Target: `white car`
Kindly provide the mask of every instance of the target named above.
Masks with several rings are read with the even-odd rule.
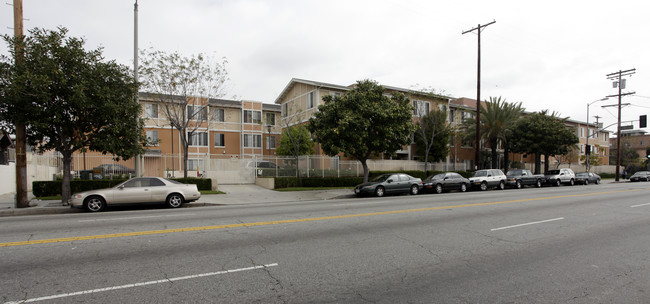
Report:
[[[560,186],[561,184],[565,184],[573,186],[575,183],[575,174],[573,170],[568,168],[561,168],[563,169],[551,170],[547,171],[545,174],[546,183],[555,186]]]
[[[195,184],[183,184],[176,181],[155,177],[141,177],[128,180],[112,188],[100,189],[82,192],[73,194],[71,201],[72,207],[82,207],[88,211],[93,212],[98,212],[104,210],[107,205],[127,204],[156,202],[163,203],[172,208],[179,208],[182,204],[194,201],[199,199],[201,195]]]
[[[505,174],[499,169],[486,169],[475,171],[473,177],[469,178],[472,188],[477,188],[483,191],[487,190],[489,188],[497,188],[501,190],[505,189],[507,178]]]

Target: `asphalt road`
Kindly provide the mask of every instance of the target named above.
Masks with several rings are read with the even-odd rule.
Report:
[[[650,183],[611,184],[514,190],[347,199],[326,201],[167,209],[130,210],[95,214],[83,213],[0,218],[0,302],[77,303],[480,303],[650,303]]]

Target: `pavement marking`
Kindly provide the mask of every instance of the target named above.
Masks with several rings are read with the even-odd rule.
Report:
[[[520,224],[509,226],[491,229],[491,231],[494,231],[506,229],[519,227],[524,226],[537,224],[550,222],[555,221],[562,220],[565,218],[561,217],[559,218],[551,219],[547,220],[532,222]]]
[[[650,205],[650,203],[647,203],[643,204],[631,206],[629,207],[634,208],[644,206]]]
[[[184,280],[220,275],[224,274],[268,268],[278,266],[278,263],[273,263],[264,265],[228,270],[192,275],[173,278],[167,278],[158,280],[122,285],[75,292],[41,297],[11,302],[5,302],[5,304],[11,304],[26,303],[49,300],[70,297],[80,295],[84,295],[102,292],[138,287],[157,284],[173,282]]]
[[[78,222],[91,222],[104,221],[121,220],[140,219],[149,218],[168,217],[177,216],[196,215],[193,213],[186,213],[184,214],[174,214],[166,215],[148,216],[128,217],[115,218],[97,219],[82,220],[78,220]]]
[[[583,194],[577,194],[557,196],[491,202],[445,206],[412,209],[389,211],[355,214],[296,219],[259,222],[231,224],[183,228],[157,230],[96,235],[36,240],[0,243],[0,247],[5,247],[65,242],[102,239],[124,237],[150,235],[183,232],[201,231],[234,228],[260,226],[295,223],[330,220],[337,219],[354,218],[384,215],[399,214],[426,211],[451,209],[504,204],[564,198],[581,197],[635,191],[642,191],[637,189],[623,190]]]

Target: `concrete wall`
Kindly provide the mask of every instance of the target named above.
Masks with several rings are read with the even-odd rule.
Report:
[[[0,176],[2,176],[2,181],[0,184],[0,194],[16,193],[16,182],[15,178],[16,174],[15,162],[9,162],[8,165],[0,165]]]

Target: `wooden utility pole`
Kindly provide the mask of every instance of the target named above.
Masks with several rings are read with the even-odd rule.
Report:
[[[475,151],[475,169],[480,169],[480,122],[481,102],[480,95],[481,73],[481,33],[482,29],[490,25],[495,23],[497,21],[493,21],[483,25],[479,25],[472,29],[462,32],[464,34],[475,31],[476,29],[478,36],[478,49],[477,72],[477,85],[476,114],[476,128]]]
[[[619,70],[618,72],[611,73],[606,75],[608,79],[618,79],[618,94],[614,95],[606,96],[609,97],[618,97],[618,111],[617,134],[617,159],[616,168],[615,181],[619,181],[620,177],[621,153],[621,104],[622,96],[628,95],[635,94],[635,92],[626,93],[622,93],[622,89],[623,85],[622,77],[631,75],[635,73],[635,69],[632,69],[623,71]]]
[[[15,139],[16,169],[16,208],[24,208],[28,207],[29,203],[27,195],[26,153],[26,129],[25,122],[21,121],[14,121],[16,140]],[[13,0],[14,16],[14,37],[16,38],[15,49],[15,64],[16,66],[24,64],[23,43],[23,11],[22,0]]]

